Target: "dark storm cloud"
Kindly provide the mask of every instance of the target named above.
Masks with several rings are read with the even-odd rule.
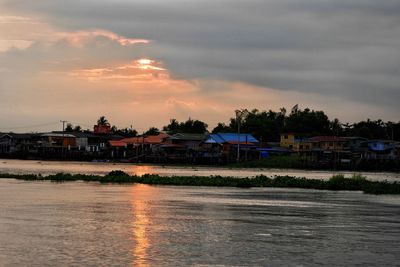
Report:
[[[178,1],[133,1],[77,0],[61,1],[51,0],[29,1],[13,0],[3,2],[7,8],[42,15],[54,25],[73,30],[97,28],[109,30],[124,36],[154,40],[153,44],[145,47],[143,54],[162,60],[174,75],[187,79],[197,78],[241,81],[262,86],[301,92],[311,92],[326,95],[333,95],[374,105],[389,106],[400,111],[398,103],[400,96],[399,80],[400,68],[400,0],[338,0],[334,1],[322,0],[268,0]]]

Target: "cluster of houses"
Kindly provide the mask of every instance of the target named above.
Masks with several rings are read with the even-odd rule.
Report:
[[[280,147],[288,150],[300,156],[306,162],[308,166],[353,169],[357,168],[364,169],[389,169],[387,168],[399,169],[400,165],[400,142],[392,140],[370,140],[360,137],[317,136],[313,137],[305,137],[299,136],[294,133],[286,133],[281,134]]]
[[[112,160],[125,162],[186,163],[220,164],[239,161],[256,160],[262,158],[267,158],[274,155],[297,155],[306,167],[348,168],[389,166],[395,168],[399,168],[400,154],[400,142],[388,140],[369,140],[359,137],[318,136],[307,138],[291,133],[282,133],[280,142],[274,143],[262,143],[250,134],[244,133],[240,134],[234,133],[200,134],[177,133],[171,135],[164,133],[153,135],[126,138],[111,133],[109,128],[96,125],[93,132],[59,132],[22,134],[18,133],[0,133],[0,156],[16,158],[90,160]]]
[[[178,133],[170,135],[165,133],[153,135],[124,138],[123,136],[112,134],[108,126],[102,127],[96,125],[93,132],[61,132],[39,133],[0,133],[0,157],[31,159],[58,159],[81,160],[112,160],[126,162],[184,163],[204,163],[209,164],[226,163],[236,161],[239,155],[240,160],[254,160],[260,158],[258,149],[261,145],[258,140],[249,134],[222,133],[218,134],[200,134]]]

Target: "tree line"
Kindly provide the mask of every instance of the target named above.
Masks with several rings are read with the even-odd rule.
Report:
[[[241,132],[250,133],[255,137],[262,141],[279,142],[281,133],[296,133],[297,135],[307,137],[321,135],[352,136],[356,136],[371,139],[387,139],[400,141],[400,122],[383,121],[382,119],[374,120],[369,119],[353,123],[343,123],[336,119],[330,120],[324,111],[312,110],[308,108],[299,109],[297,105],[288,112],[285,108],[281,108],[279,111],[254,109],[250,111],[245,110],[244,116],[239,119],[236,116],[229,119],[229,123],[218,123],[216,127],[209,132],[213,133],[226,132],[237,132],[239,123]],[[208,132],[208,124],[202,121],[190,119],[180,122],[175,119],[171,119],[169,123],[162,127],[162,131],[172,134],[177,133],[204,133]],[[115,126],[111,126],[111,131],[122,136],[137,136],[138,132],[132,127],[119,129]],[[157,127],[151,127],[143,134],[148,135],[153,135],[161,132]],[[79,125],[75,126],[68,124],[65,131],[83,131]],[[109,124],[108,120],[103,116],[98,119],[98,124]]]

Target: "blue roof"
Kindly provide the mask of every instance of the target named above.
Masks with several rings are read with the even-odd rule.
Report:
[[[259,141],[250,134],[244,133],[239,135],[236,133],[219,133],[215,134],[210,134],[205,142],[206,143],[216,143],[221,144],[227,142],[233,142],[237,141],[244,142],[259,143]]]

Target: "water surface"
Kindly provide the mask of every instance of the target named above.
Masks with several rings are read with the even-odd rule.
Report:
[[[70,182],[66,183],[30,182],[0,178],[0,266],[318,266],[322,264],[330,266],[396,266],[400,261],[400,197],[367,195],[357,192],[340,192],[294,189],[261,188],[247,189],[199,187],[180,187],[137,185],[102,185],[97,183]]]

